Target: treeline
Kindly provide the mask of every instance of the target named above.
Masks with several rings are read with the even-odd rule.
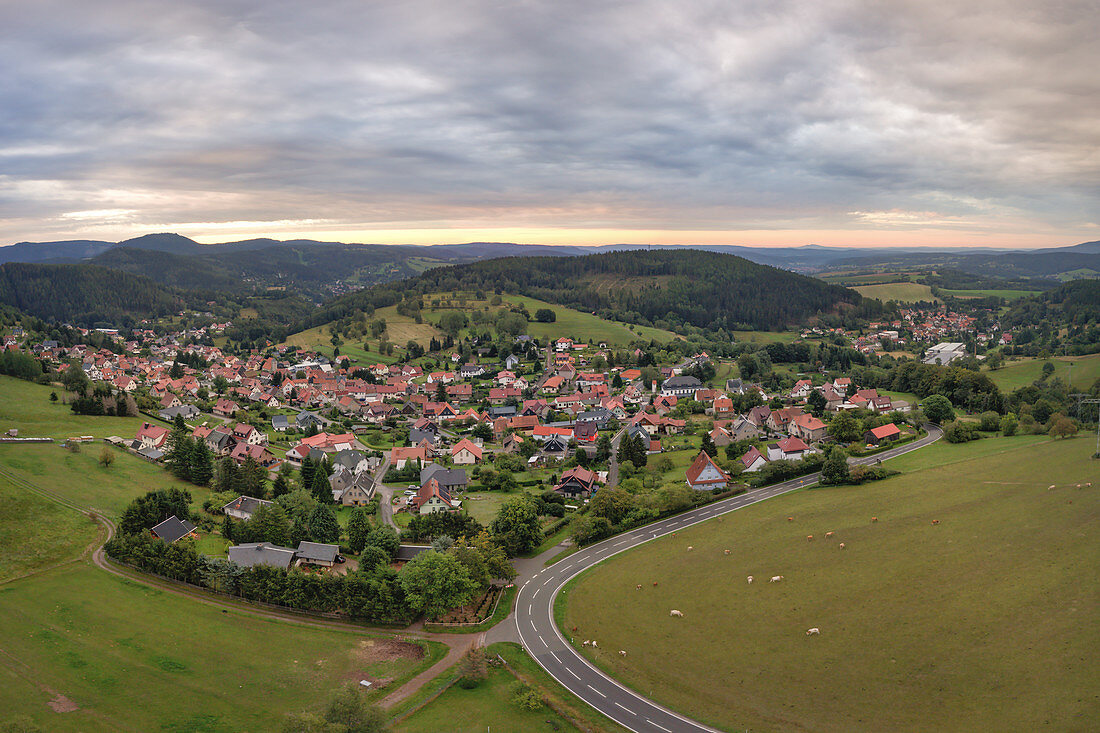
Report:
[[[1082,355],[1100,352],[1100,280],[1091,279],[1069,282],[1033,297],[1017,300],[1000,319],[1004,329],[1016,328],[1012,344],[1002,350],[1008,355],[1041,356],[1043,352]]]
[[[136,320],[169,315],[181,309],[185,303],[183,298],[146,278],[90,265],[47,265],[16,263],[0,264],[0,302],[10,305],[28,314],[50,321],[71,321],[82,325],[93,326],[100,323],[131,324]]]
[[[461,290],[518,293],[589,312],[595,312],[607,319],[678,329],[688,326],[709,330],[778,329],[845,308],[875,307],[851,290],[730,255],[694,250],[637,250],[572,257],[511,257],[430,270],[414,278],[343,297],[316,313],[302,325],[302,329],[339,319],[355,311],[385,307],[404,300],[407,292],[426,293]]]

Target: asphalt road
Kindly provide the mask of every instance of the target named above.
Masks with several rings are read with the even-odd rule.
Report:
[[[535,660],[560,683],[584,701],[622,726],[639,733],[694,733],[716,730],[677,714],[628,689],[600,671],[582,657],[559,631],[553,619],[553,602],[563,586],[583,571],[614,555],[654,539],[736,510],[817,483],[818,473],[757,489],[695,509],[613,537],[584,549],[552,566],[540,570],[522,584],[517,596],[514,617],[517,632],[522,644]],[[867,458],[852,460],[853,464],[886,460],[927,446],[943,436],[939,428],[927,425],[928,435],[917,441]]]

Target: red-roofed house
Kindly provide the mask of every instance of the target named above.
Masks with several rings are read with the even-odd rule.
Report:
[[[804,441],[797,437],[792,436],[781,440],[767,446],[768,452],[768,460],[797,460],[814,451]]]
[[[827,430],[827,426],[824,422],[810,414],[801,414],[794,417],[790,422],[788,426],[791,434],[800,438],[809,443],[815,442],[825,437]]]
[[[464,438],[451,448],[451,453],[452,459],[455,465],[468,465],[477,463],[482,459],[483,449],[469,440]]]
[[[901,436],[901,431],[893,422],[889,424],[874,428],[865,433],[865,440],[867,444],[879,445],[885,442],[896,440]]]
[[[744,472],[754,472],[760,470],[767,462],[767,460],[754,445],[739,459],[744,468]]]
[[[145,422],[138,431],[134,439],[140,443],[139,449],[150,449],[148,448],[160,449],[165,446],[168,437],[171,432],[166,428],[162,427]]]
[[[717,466],[709,455],[705,451],[701,451],[687,471],[687,482],[690,487],[697,490],[723,489],[728,485],[729,476]]]

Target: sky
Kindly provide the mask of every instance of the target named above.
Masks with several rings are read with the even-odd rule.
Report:
[[[631,2],[490,0],[293,0],[38,0],[0,4],[0,244],[82,238],[113,241],[168,230],[205,242],[267,237],[420,244],[492,241],[574,244],[904,245],[1042,247],[1100,239],[1100,8],[1096,0],[877,0],[635,0]]]

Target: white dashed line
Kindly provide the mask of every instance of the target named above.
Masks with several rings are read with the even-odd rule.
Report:
[[[668,733],[671,733],[670,729],[664,727],[660,725],[649,719],[647,719],[647,722],[655,727],[665,731]]]
[[[573,670],[568,667],[564,667],[566,668],[564,669],[577,679],[580,680],[580,678]]]
[[[559,664],[562,664],[560,658],[552,651],[549,652]]]
[[[633,715],[635,715],[634,711],[633,711],[617,702],[613,703],[618,707],[627,712]]]
[[[586,685],[589,689],[596,693],[600,695],[601,697],[606,698],[606,695],[590,685]]]

